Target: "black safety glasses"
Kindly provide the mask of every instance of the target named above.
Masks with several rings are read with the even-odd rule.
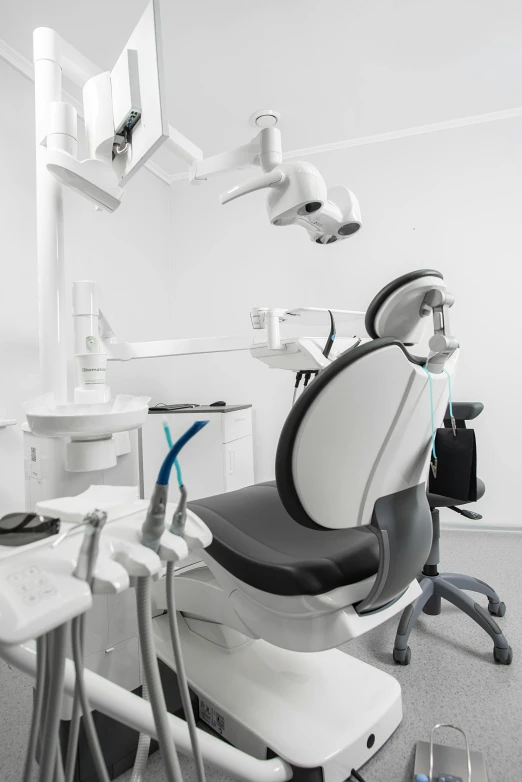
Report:
[[[0,519],[0,546],[20,546],[35,542],[57,534],[60,529],[60,519],[33,513],[20,512],[7,514]]]

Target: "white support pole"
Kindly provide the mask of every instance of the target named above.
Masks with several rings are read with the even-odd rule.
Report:
[[[61,101],[62,77],[60,61],[60,51],[61,41],[54,31],[47,28],[39,28],[34,31],[36,154],[37,250],[38,268],[40,357],[42,392],[54,392],[57,403],[65,403],[67,399],[67,361],[66,338],[69,315],[66,308],[63,227],[63,205],[62,186],[46,168],[46,149],[40,143],[46,134],[46,120],[50,103]]]

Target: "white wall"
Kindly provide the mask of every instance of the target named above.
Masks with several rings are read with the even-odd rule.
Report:
[[[248,322],[251,305],[286,306],[309,305],[364,309],[379,288],[395,277],[415,268],[433,267],[442,271],[457,300],[452,312],[452,330],[462,345],[460,368],[454,391],[456,400],[481,400],[486,410],[476,424],[479,446],[479,472],[487,484],[487,494],[479,507],[488,522],[521,523],[516,488],[519,478],[520,393],[522,389],[518,327],[518,313],[522,284],[520,222],[522,211],[522,119],[513,119],[320,154],[310,158],[330,184],[346,183],[359,195],[365,227],[354,239],[327,248],[311,244],[302,228],[271,228],[264,212],[264,194],[258,193],[221,208],[217,195],[238,177],[218,179],[194,189],[182,181],[172,188],[173,259],[171,271],[174,328],[178,334],[240,333]],[[290,404],[292,376],[271,370],[241,354],[220,357],[196,357],[173,363],[161,381],[174,384],[181,398],[251,401],[255,404],[256,480],[271,478],[278,433]]]
[[[153,338],[168,331],[170,319],[170,297],[166,281],[170,266],[169,188],[146,170],[128,186],[124,206],[112,216],[94,210],[87,201],[64,189],[65,247],[69,290],[74,279],[95,279],[102,286],[107,310],[114,328],[126,339]],[[2,370],[0,389],[0,405],[10,417],[23,421],[22,403],[40,393],[37,317],[37,272],[35,226],[35,192],[33,84],[0,60],[0,82],[3,105],[8,106],[0,128],[0,194],[2,277],[0,300],[0,363]],[[24,507],[22,432],[19,425],[0,431],[0,514]],[[111,365],[110,373],[113,390],[139,391],[146,373],[143,366],[137,364]],[[155,380],[150,376],[144,385],[153,393]]]

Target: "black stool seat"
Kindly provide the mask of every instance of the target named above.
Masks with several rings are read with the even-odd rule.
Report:
[[[428,492],[427,496],[429,504],[431,508],[437,508],[459,506],[467,504],[461,500],[459,500],[431,493]],[[477,478],[477,501],[485,494],[485,484],[481,479]]]
[[[188,507],[202,519],[212,532],[213,541],[207,550],[212,558],[241,581],[263,591],[280,595],[313,595],[325,593],[339,587],[356,583],[377,573],[379,559],[378,542],[374,534],[364,527],[333,530],[307,528],[294,521],[282,504],[275,481],[255,485],[235,491],[191,502]]]

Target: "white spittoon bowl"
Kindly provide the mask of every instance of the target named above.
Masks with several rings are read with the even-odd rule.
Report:
[[[87,437],[106,436],[120,432],[128,431],[139,428],[145,423],[148,413],[149,397],[139,397],[122,394],[106,403],[88,405],[84,404],[70,404],[53,406],[51,401],[43,402],[26,411],[27,421],[31,431],[36,435],[50,437]]]

